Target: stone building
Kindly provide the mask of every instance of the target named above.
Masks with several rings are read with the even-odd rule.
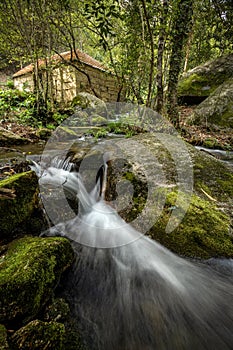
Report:
[[[88,92],[96,96],[105,101],[123,101],[125,91],[122,86],[118,81],[115,75],[108,70],[104,65],[90,56],[77,49],[76,52],[72,52],[72,58],[71,55],[71,51],[55,55],[48,60],[39,60],[37,65],[38,67],[38,83],[41,91],[45,91],[47,88],[48,94],[52,101],[57,103],[62,106],[68,106],[75,96],[80,92]],[[15,88],[22,90],[33,91],[35,84],[35,65],[31,64],[16,72],[13,76],[13,79]]]

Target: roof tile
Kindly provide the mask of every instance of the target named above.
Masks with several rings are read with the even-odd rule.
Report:
[[[87,54],[77,49],[76,52],[72,51],[72,61],[75,60],[79,59],[80,61],[81,62],[90,66],[98,69],[104,71],[108,69],[101,63]],[[58,62],[64,59],[64,60],[68,61],[71,60],[71,51],[67,51],[60,54],[52,55],[51,59],[54,63]],[[33,72],[34,65],[33,64],[29,64],[29,65],[21,69],[13,75],[13,78]],[[38,59],[39,67],[43,67],[44,64],[45,66],[45,59]]]

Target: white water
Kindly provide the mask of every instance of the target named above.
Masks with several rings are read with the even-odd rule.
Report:
[[[67,236],[72,242],[73,248],[76,254],[76,258],[73,268],[66,281],[65,293],[72,306],[73,314],[77,319],[84,338],[90,350],[96,349],[105,350],[207,350],[228,350],[233,349],[233,296],[232,275],[228,274],[223,275],[203,263],[193,263],[174,254],[154,241],[142,235],[121,219],[113,208],[109,206],[100,195],[100,183],[89,195],[83,185],[79,174],[67,170],[51,167],[42,174],[40,184],[44,186],[51,185],[61,186],[77,197],[79,201],[79,214],[73,219],[57,225],[49,230],[46,234]],[[116,245],[120,241],[122,246],[115,248],[93,248],[93,246],[103,247]],[[123,245],[124,240],[132,243]],[[86,242],[82,245],[77,242]]]

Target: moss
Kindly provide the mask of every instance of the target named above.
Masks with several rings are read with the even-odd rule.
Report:
[[[219,125],[222,126],[226,127],[233,128],[233,103],[231,102],[229,102],[225,109],[225,110],[221,115],[219,119],[218,117],[219,123]]]
[[[63,346],[62,350],[87,350],[86,346],[84,346],[77,320],[73,317],[68,304],[63,298],[57,298],[52,301],[52,303],[47,306],[44,313],[43,320],[47,322],[50,321],[62,322],[65,327],[65,338],[64,336]]]
[[[211,191],[212,196],[220,202],[224,201],[229,202],[232,197],[233,179],[233,175],[225,164],[212,156],[196,150],[189,146],[190,153],[193,159],[194,181],[194,188],[197,193],[201,195],[200,186],[200,182],[205,186],[212,190]]]
[[[91,124],[98,125],[106,124],[107,123],[107,119],[101,116],[97,115],[92,115],[91,118]]]
[[[57,321],[62,322],[66,319],[70,312],[70,310],[69,306],[64,299],[60,298],[55,298],[52,303],[46,307],[46,309],[44,315],[45,320],[50,321]]]
[[[4,234],[8,234],[24,222],[29,219],[34,210],[34,209],[38,207],[38,181],[37,177],[35,173],[31,171],[26,172],[14,175],[4,180],[0,181],[0,188],[4,188],[15,189],[16,199],[0,198],[0,231]]]
[[[217,179],[217,184],[219,184],[223,190],[225,194],[231,198],[233,197],[233,174],[228,173],[230,174],[228,174],[229,178],[227,180],[221,179]]]
[[[178,87],[178,95],[183,96],[208,96],[225,81],[232,77],[233,55],[229,53],[229,55],[218,57],[217,59],[207,62],[204,64],[196,67],[190,71],[185,74],[180,80]]]
[[[38,320],[34,320],[14,333],[11,339],[13,349],[34,350],[41,350],[46,349],[55,350],[63,350],[63,342],[65,334],[65,328],[63,324],[56,322],[43,322]]]
[[[23,321],[32,319],[36,315],[43,305],[47,302],[59,280],[62,272],[71,264],[73,257],[73,252],[68,240],[64,238],[49,238],[27,237],[11,242],[5,255],[1,257],[0,284],[0,321],[10,323],[18,320]]]
[[[0,348],[1,350],[5,350],[9,349],[8,343],[7,340],[7,331],[4,325],[0,324]]]
[[[203,146],[211,149],[215,148],[219,146],[218,140],[217,140],[214,138],[206,138],[203,142]]]
[[[221,212],[211,203],[193,194],[191,199],[191,203],[187,212],[184,218],[178,227],[170,233],[166,233],[165,229],[172,211],[176,210],[176,205],[177,192],[173,191],[173,192],[168,193],[164,210],[160,220],[158,220],[149,233],[151,237],[157,240],[168,248],[177,253],[184,256],[202,258],[206,259],[212,257],[233,257],[233,239],[229,234],[230,222],[229,217]]]
[[[59,129],[60,131],[60,129],[65,133],[72,136],[77,136],[77,133],[73,130],[68,127],[64,126],[60,126]]]
[[[209,77],[202,76],[197,74],[190,74],[190,75],[180,80],[178,87],[178,95],[181,96],[208,96],[217,88],[219,84],[216,84],[214,78],[211,82],[211,87],[210,85],[210,81]]]

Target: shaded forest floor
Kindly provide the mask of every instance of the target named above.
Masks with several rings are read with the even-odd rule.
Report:
[[[196,106],[179,106],[180,118],[181,134],[184,139],[188,142],[195,146],[202,146],[208,148],[212,148],[228,150],[233,150],[233,135],[231,129],[223,129],[219,127],[215,127],[211,126],[211,128],[207,126],[192,125],[188,125],[186,122],[188,118],[192,113]]]

